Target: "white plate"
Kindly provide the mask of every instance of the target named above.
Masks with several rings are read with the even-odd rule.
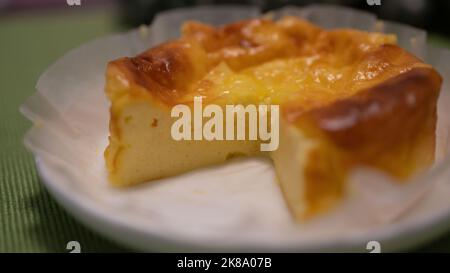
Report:
[[[395,223],[367,230],[362,233],[354,233],[350,232],[337,234],[320,241],[321,232],[309,230],[302,240],[272,244],[263,241],[257,242],[240,242],[236,239],[226,243],[221,240],[206,242],[193,236],[186,238],[177,237],[172,234],[154,230],[151,224],[146,225],[127,221],[130,215],[123,215],[127,210],[117,212],[87,194],[73,190],[68,184],[76,181],[67,181],[71,176],[49,162],[38,158],[37,161],[38,171],[46,187],[58,202],[74,216],[89,227],[106,236],[125,245],[144,251],[209,251],[224,252],[239,251],[274,252],[278,251],[309,252],[367,252],[366,247],[369,241],[379,241],[383,251],[397,251],[404,250],[417,246],[441,235],[450,229],[450,208],[448,204],[450,197],[450,188],[449,184],[437,187],[410,213]],[[182,225],[175,228],[183,229]],[[190,220],[197,221],[197,217]],[[131,209],[129,213],[135,213]]]
[[[423,185],[424,179],[429,180],[434,186],[425,190],[420,187],[410,187],[407,196],[413,203],[405,205],[401,197],[397,203],[386,203],[378,208],[378,212],[388,214],[399,206],[403,207],[395,217],[382,221],[367,211],[359,211],[358,217],[343,219],[341,214],[334,214],[300,225],[294,224],[279,190],[270,162],[262,159],[253,159],[231,162],[226,165],[202,169],[179,176],[122,190],[114,189],[107,184],[102,153],[107,142],[108,128],[108,103],[103,93],[103,75],[106,62],[123,55],[134,55],[153,44],[174,36],[178,24],[188,18],[197,18],[214,23],[221,23],[258,15],[256,9],[239,7],[187,9],[159,15],[151,27],[95,40],[67,54],[48,69],[41,77],[37,85],[38,92],[27,100],[21,110],[35,124],[25,138],[25,144],[35,154],[38,170],[44,184],[59,203],[83,223],[110,238],[139,250],[154,251],[350,251],[365,252],[368,241],[379,241],[383,251],[403,250],[425,242],[445,232],[450,226],[450,172],[448,161],[439,165],[412,185]],[[369,29],[379,25],[373,16],[347,9],[314,6],[301,9],[291,7],[273,12],[276,17],[286,13],[303,16],[324,26],[352,26]],[[450,75],[448,51],[426,49],[424,32],[392,23],[385,23],[385,28],[398,33],[403,46],[426,58],[446,76]],[[448,86],[445,84],[439,104],[439,158],[443,160],[448,152],[449,124],[446,117],[450,108]],[[384,179],[380,176],[365,174],[365,178]],[[403,192],[393,188],[393,193]]]

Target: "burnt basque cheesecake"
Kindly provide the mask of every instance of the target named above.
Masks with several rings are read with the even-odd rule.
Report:
[[[371,33],[348,29],[325,30],[296,17],[285,17],[277,21],[269,19],[252,19],[216,27],[192,21],[183,24],[181,38],[154,47],[134,57],[123,57],[109,63],[106,72],[106,92],[110,102],[110,135],[105,157],[110,183],[115,186],[129,186],[139,183],[176,175],[201,167],[224,162],[237,155],[254,156],[269,156],[273,161],[279,184],[295,220],[303,220],[333,208],[345,197],[347,177],[352,168],[362,166],[374,168],[388,173],[401,183],[414,174],[430,166],[434,162],[436,124],[437,120],[436,107],[442,80],[440,76],[432,67],[396,45],[396,36],[379,33]],[[203,97],[203,105],[214,104],[223,107],[227,104],[280,105],[279,148],[270,152],[260,152],[261,141],[248,140],[244,141],[175,141],[170,134],[174,120],[171,116],[172,107],[181,103],[192,107],[195,96]]]

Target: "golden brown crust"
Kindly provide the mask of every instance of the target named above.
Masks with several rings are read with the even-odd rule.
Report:
[[[154,96],[169,105],[175,104],[178,98],[182,97],[188,89],[189,84],[194,82],[206,73],[207,62],[205,53],[195,41],[190,41],[182,39],[166,43],[151,49],[141,54],[131,58],[127,57],[113,61],[108,64],[108,70],[116,69],[124,73],[124,78],[132,85],[138,86],[149,92]]]
[[[150,94],[168,105],[180,104],[180,99],[190,92],[190,87],[219,63],[224,62],[233,70],[237,71],[277,59],[301,57],[313,57],[317,56],[330,61],[332,65],[337,67],[359,62],[371,54],[381,44],[395,42],[395,37],[386,35],[373,34],[347,29],[326,31],[298,18],[288,17],[276,22],[266,19],[258,19],[246,20],[216,28],[211,26],[195,22],[184,23],[182,38],[162,44],[134,57],[121,58],[109,63],[108,70],[119,71],[130,84],[145,90]]]
[[[322,108],[313,109],[301,117],[298,123],[313,123],[315,128],[338,148],[346,153],[351,154],[346,162],[351,165],[361,164],[381,168],[400,178],[404,178],[408,176],[421,165],[427,165],[433,162],[434,154],[434,133],[436,129],[436,106],[442,80],[440,76],[433,68],[420,67],[399,75],[355,95]],[[418,156],[414,153],[423,153],[418,149],[422,146],[418,142],[430,137],[426,142],[433,147],[427,147],[428,155]]]

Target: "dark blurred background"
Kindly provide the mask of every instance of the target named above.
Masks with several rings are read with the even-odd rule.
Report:
[[[154,0],[142,1],[131,1],[121,0],[120,3],[123,10],[123,14],[125,23],[131,25],[137,25],[143,22],[151,22],[152,17],[159,11],[170,8],[203,4],[250,4],[258,6],[264,11],[288,5],[296,5],[300,6],[317,3],[335,4],[348,6],[369,11],[377,14],[380,18],[402,22],[433,32],[444,34],[450,36],[449,20],[450,12],[450,1],[438,0],[433,1],[427,0],[383,0],[377,1],[371,0],[277,0],[248,0],[244,1],[228,0],[170,0],[158,1]],[[378,1],[380,5],[376,5]]]
[[[343,5],[369,11],[377,14],[381,19],[393,20],[406,23],[421,28],[428,30],[430,32],[443,35],[450,37],[449,16],[450,18],[450,1],[440,0],[330,0],[243,0],[239,1],[235,0],[79,0],[83,8],[113,6],[117,7],[118,21],[123,27],[132,27],[137,26],[143,23],[150,23],[155,15],[160,11],[174,8],[198,5],[239,4],[247,4],[259,6],[264,11],[288,5],[296,5],[300,6],[317,3],[323,3]],[[0,12],[6,13],[37,9],[51,9],[67,7],[67,1],[72,2],[77,2],[77,0],[0,0]]]

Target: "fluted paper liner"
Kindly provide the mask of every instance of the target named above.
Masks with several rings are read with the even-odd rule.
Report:
[[[108,61],[124,56],[132,56],[158,43],[178,36],[180,23],[188,19],[195,19],[218,25],[246,18],[262,16],[255,7],[204,7],[163,12],[155,18],[153,24],[129,32],[96,39],[66,54],[44,72],[37,83],[37,92],[27,100],[21,108],[22,113],[35,124],[25,136],[25,145],[34,153],[41,169],[51,170],[57,178],[58,187],[74,196],[81,196],[86,210],[94,206],[97,212],[113,215],[118,222],[150,234],[211,246],[250,246],[266,248],[302,245],[312,245],[329,240],[342,241],[354,239],[365,234],[375,233],[382,237],[384,228],[412,223],[430,214],[424,206],[431,197],[434,203],[438,195],[450,191],[448,165],[450,114],[450,55],[449,51],[427,47],[426,32],[396,23],[379,21],[374,15],[346,8],[313,5],[305,8],[289,7],[272,11],[267,15],[276,18],[286,15],[300,16],[326,28],[347,27],[371,31],[381,31],[392,32],[398,35],[400,45],[424,59],[438,70],[445,79],[438,107],[437,160],[435,168],[404,185],[393,183],[388,176],[375,170],[363,169],[355,170],[349,182],[350,194],[340,207],[322,217],[300,224],[294,223],[278,187],[271,162],[261,159],[250,159],[195,171],[179,176],[120,190],[109,186],[106,179],[103,152],[107,144],[109,115],[108,102],[103,91],[105,67]],[[442,200],[442,208],[448,208],[450,204]]]

